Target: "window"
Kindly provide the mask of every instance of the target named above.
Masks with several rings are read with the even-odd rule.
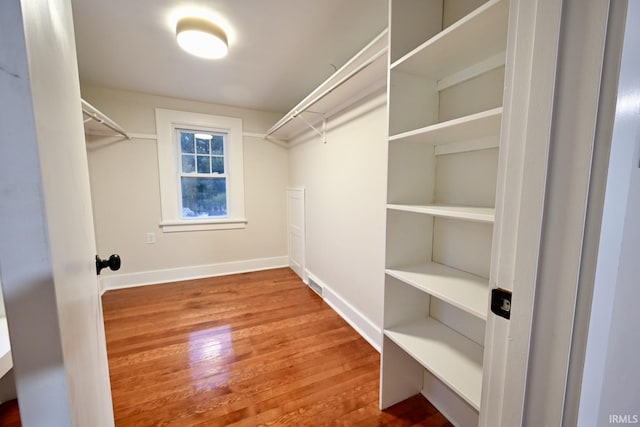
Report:
[[[227,184],[224,151],[226,133],[215,133],[193,130],[179,129],[176,136],[179,140],[180,158],[181,170],[179,174],[181,195],[181,204],[182,218],[227,217]]]
[[[156,109],[156,120],[158,144],[158,158],[161,196],[162,218],[161,226],[164,232],[241,228],[245,228],[242,135],[242,123],[241,119],[160,109]]]

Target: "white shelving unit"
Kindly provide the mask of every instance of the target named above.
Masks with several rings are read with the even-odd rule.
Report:
[[[495,222],[496,182],[499,157],[509,0],[456,2],[450,0],[415,2],[391,0],[390,16],[389,117],[389,148],[384,316],[384,337],[381,364],[381,407],[385,408],[420,392],[456,425],[476,426],[482,406],[483,359],[486,321],[489,307],[489,280],[493,227]]]

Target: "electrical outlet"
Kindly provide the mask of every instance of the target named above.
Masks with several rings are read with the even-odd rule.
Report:
[[[147,244],[155,244],[156,242],[156,238],[155,233],[147,233]]]

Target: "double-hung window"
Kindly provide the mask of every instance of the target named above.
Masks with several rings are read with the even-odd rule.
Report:
[[[161,226],[164,232],[240,228],[244,228],[246,223],[244,211],[243,150],[242,119],[160,109],[156,109],[156,120],[158,144],[158,158],[162,213]]]
[[[192,218],[227,217],[227,178],[225,164],[225,140],[227,136],[225,133],[209,132],[199,130],[177,129],[176,136],[179,140],[180,160],[180,170],[179,177],[180,183],[182,219]]]

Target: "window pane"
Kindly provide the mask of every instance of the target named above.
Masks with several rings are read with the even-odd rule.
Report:
[[[210,153],[209,140],[200,139],[196,139],[197,153],[200,154],[208,154]]]
[[[193,133],[184,132],[180,132],[181,150],[182,153],[194,153],[194,137]]]
[[[195,172],[195,157],[192,155],[182,155],[182,172],[185,173],[191,173]]]
[[[227,212],[226,185],[226,178],[203,178],[181,177],[182,199],[182,214],[183,218],[209,217],[226,216]]]
[[[223,155],[224,139],[225,138],[221,135],[213,135],[213,138],[211,142],[212,148],[212,154]]]
[[[197,156],[197,172],[200,173],[210,173],[210,157],[208,156]]]
[[[213,162],[212,165],[212,172],[214,173],[218,173],[223,174],[224,172],[224,157],[219,156],[215,156],[211,158]]]

